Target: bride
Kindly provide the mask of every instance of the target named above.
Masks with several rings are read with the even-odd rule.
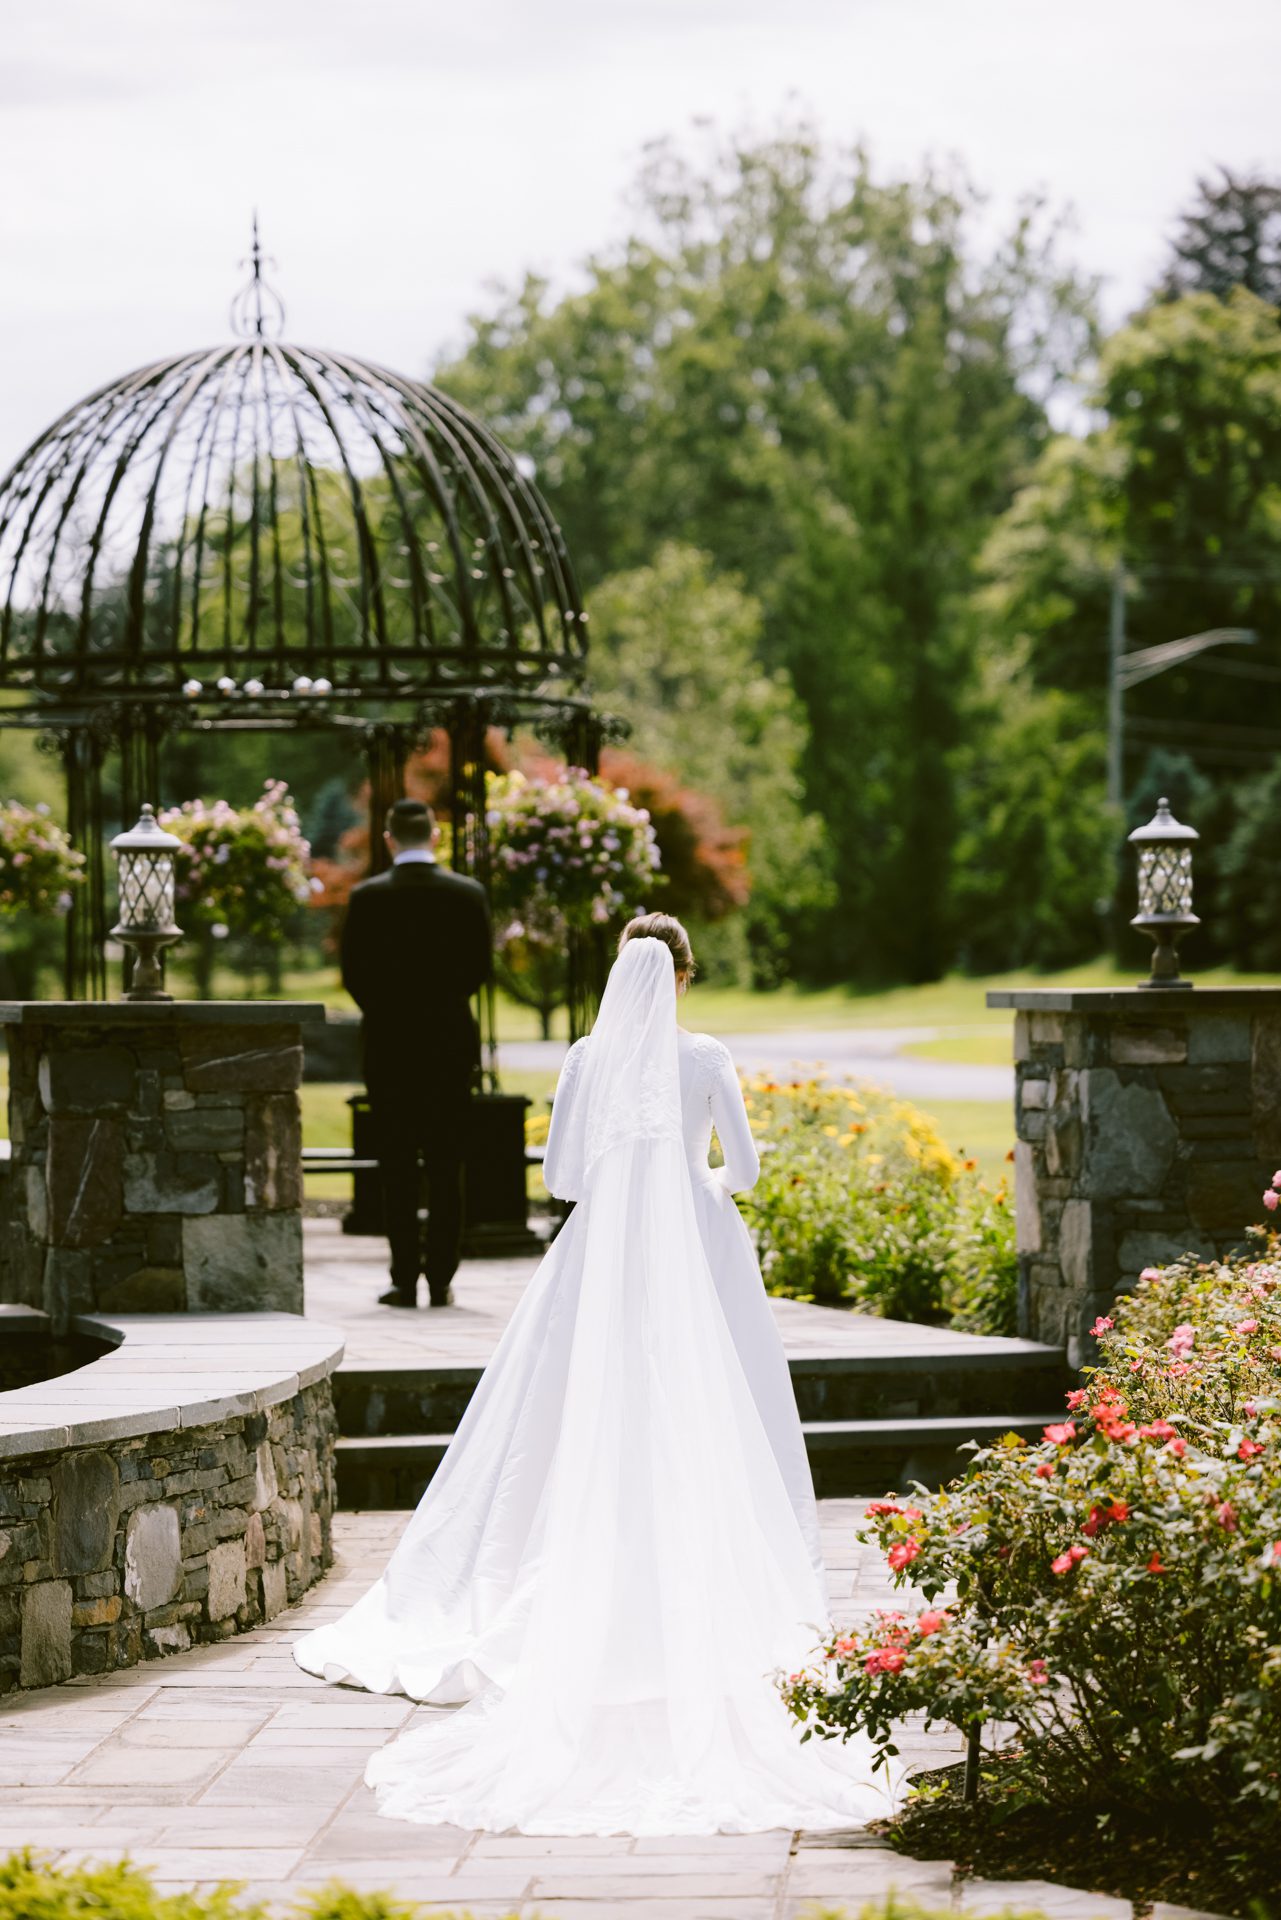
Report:
[[[677,1001],[694,974],[689,941],[678,920],[652,913],[626,927],[592,1034],[569,1050],[555,1097],[543,1175],[551,1193],[578,1203],[526,1289],[444,1458],[379,1581],[340,1619],[301,1636],[293,1655],[309,1673],[441,1707],[373,1756],[365,1773],[385,1814],[410,1820],[533,1834],[675,1834],[850,1826],[889,1808],[864,1744],[804,1743],[774,1688],[774,1673],[803,1665],[829,1621],[814,1496],[785,1358],[733,1192],[752,1186],[760,1169],[732,1060],[719,1040],[677,1027]],[[707,1166],[713,1124],[725,1165]]]

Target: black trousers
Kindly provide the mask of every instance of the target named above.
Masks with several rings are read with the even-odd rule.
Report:
[[[424,1072],[408,1076],[402,1071],[368,1071],[367,1088],[380,1175],[393,1286],[409,1295],[415,1291],[418,1274],[424,1273],[433,1296],[445,1293],[459,1264],[464,1218],[464,1147],[470,1095],[470,1076]],[[423,1173],[428,1185],[428,1215],[425,1235],[420,1234],[419,1201]]]

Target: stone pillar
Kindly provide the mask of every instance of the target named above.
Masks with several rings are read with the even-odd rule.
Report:
[[[269,1309],[302,1313],[300,1082],[303,1026],[325,1016],[320,1006],[284,1002],[20,1002],[0,1004],[9,1052],[11,1160],[7,1188],[2,1299],[44,1308],[59,1332],[81,1311],[154,1312]]]
[[[1070,1364],[1080,1367],[1094,1352],[1088,1329],[1147,1265],[1163,1264],[1189,1251],[1206,1258],[1244,1244],[1246,1226],[1265,1218],[1260,1195],[1281,1162],[1281,988],[1216,988],[1139,990],[1005,990],[988,992],[987,1004],[1015,1010],[1015,1155],[1020,1334],[1066,1348]]]

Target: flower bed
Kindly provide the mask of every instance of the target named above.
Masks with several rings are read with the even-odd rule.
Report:
[[[957,1325],[989,1333],[1015,1333],[1016,1269],[1012,1213],[1004,1186],[993,1191],[978,1177],[975,1162],[953,1154],[928,1116],[874,1088],[839,1086],[817,1081],[780,1084],[760,1075],[744,1082],[745,1100],[762,1161],[760,1181],[740,1203],[757,1242],[766,1283],[772,1293],[849,1306],[917,1322],[954,1321]]]
[[[1147,1270],[1134,1293],[1096,1324],[1103,1360],[1034,1447],[1012,1437],[976,1454],[966,1475],[943,1493],[873,1503],[867,1521],[899,1583],[915,1583],[933,1604],[919,1614],[881,1613],[867,1630],[834,1636],[811,1669],[783,1685],[806,1737],[868,1732],[887,1759],[894,1754],[893,1723],[911,1711],[960,1725],[1005,1721],[1016,1735],[1012,1757],[994,1773],[995,1791],[1008,1807],[1074,1815],[1082,1829],[1209,1836],[1217,1876],[1193,1889],[1199,1898],[1244,1901],[1273,1887],[1281,1837],[1281,1239],[1261,1232],[1254,1257]],[[915,1831],[931,1825],[918,1809]]]

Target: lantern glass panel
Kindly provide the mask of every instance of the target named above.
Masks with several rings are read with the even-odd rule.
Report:
[[[1138,878],[1139,910],[1143,916],[1186,915],[1192,914],[1192,853],[1190,847],[1179,843],[1157,843],[1144,846],[1140,849]]]
[[[122,850],[119,861],[119,887],[122,925],[138,929],[168,927],[174,924],[175,896],[173,860],[170,855],[137,850]]]

